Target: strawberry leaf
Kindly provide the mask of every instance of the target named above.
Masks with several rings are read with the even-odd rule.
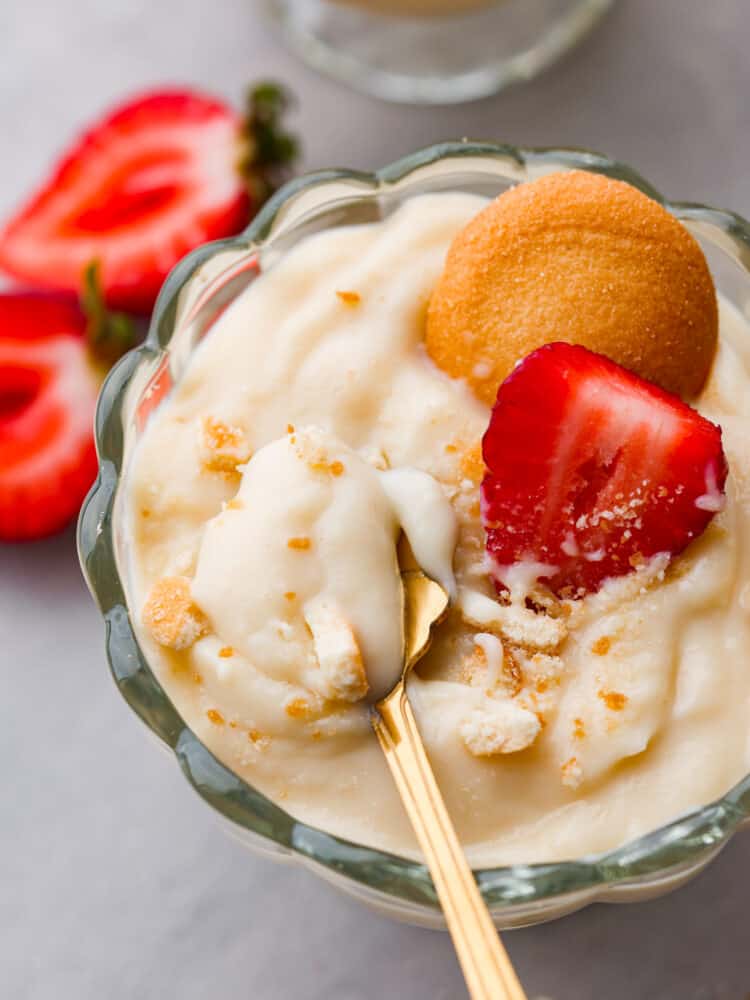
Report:
[[[290,92],[278,83],[267,81],[251,87],[248,93],[245,119],[243,124],[239,169],[248,186],[249,192],[256,210],[291,176],[292,168],[299,155],[299,143],[296,137],[282,128],[282,119],[293,103]]]
[[[96,359],[109,367],[136,344],[140,338],[133,318],[121,312],[110,311],[105,304],[100,277],[101,266],[99,260],[92,260],[84,270],[81,297],[81,306],[86,318],[86,335],[91,352]]]

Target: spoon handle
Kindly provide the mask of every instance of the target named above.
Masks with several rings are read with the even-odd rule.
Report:
[[[475,1000],[526,1000],[526,996],[495,928],[462,849],[431,768],[402,682],[372,711],[372,722],[431,873],[470,995]]]

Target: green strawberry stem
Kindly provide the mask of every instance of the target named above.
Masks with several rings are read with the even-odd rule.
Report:
[[[284,87],[274,82],[262,82],[251,87],[248,93],[246,114],[243,127],[239,171],[247,184],[254,212],[290,177],[293,166],[299,154],[299,144],[296,137],[281,127],[283,115],[292,104],[292,97]]]
[[[90,350],[95,359],[109,367],[136,344],[139,338],[137,327],[133,318],[123,313],[110,311],[105,304],[100,277],[100,261],[96,258],[88,264],[83,273],[81,296],[81,307],[87,319],[86,334]]]

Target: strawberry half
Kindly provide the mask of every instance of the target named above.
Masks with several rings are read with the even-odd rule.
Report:
[[[280,168],[295,155],[294,140],[275,129],[286,99],[274,85],[263,85],[252,92],[247,122],[225,103],[194,91],[170,90],[148,93],[121,106],[92,126],[68,151],[41,189],[0,234],[0,267],[13,276],[39,286],[78,292],[85,267],[94,259],[100,261],[106,304],[136,312],[149,312],[167,274],[182,256],[204,242],[236,234],[246,225],[253,207],[266,195]]]
[[[721,430],[679,399],[607,359],[581,347],[556,342],[539,348],[522,361],[500,387],[482,447],[487,471],[481,487],[482,514],[496,587],[503,592],[509,579],[508,568],[520,563],[538,563],[539,578],[560,597],[578,597],[597,590],[607,578],[624,575],[656,553],[678,554],[707,527],[715,513],[722,508],[727,466],[722,448]]]
[[[15,541],[41,537],[58,531],[74,517],[95,476],[97,463],[92,431],[98,381],[88,361],[84,334],[87,323],[75,300],[51,295],[21,292],[0,294],[0,540]]]

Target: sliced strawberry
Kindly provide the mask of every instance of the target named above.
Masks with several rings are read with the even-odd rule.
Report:
[[[0,295],[0,541],[17,541],[41,537],[63,528],[75,515],[94,478],[97,463],[93,439],[93,416],[99,381],[88,361],[85,336],[87,321],[73,298],[38,293],[16,292]]]
[[[193,91],[174,90],[149,93],[126,103],[95,124],[67,153],[41,189],[0,234],[0,269],[36,285],[77,292],[86,266],[94,259],[101,261],[102,283],[108,305],[140,312],[149,311],[168,272],[182,256],[202,243],[238,233],[247,223],[252,205],[247,180],[240,175],[240,160],[248,172],[254,200],[263,195],[280,164],[287,164],[295,152],[293,140],[275,129],[286,98],[270,84],[253,91],[248,123],[223,102]]]
[[[647,558],[658,553],[678,554],[702,532],[722,505],[727,468],[721,442],[721,430],[676,397],[634,375],[608,359],[578,346],[556,343],[539,348],[522,361],[500,387],[482,448],[487,472],[481,487],[482,513],[496,586],[503,591],[509,579],[508,568],[521,563],[538,563],[540,577],[557,595],[577,597],[597,590],[605,579],[627,573]]]

